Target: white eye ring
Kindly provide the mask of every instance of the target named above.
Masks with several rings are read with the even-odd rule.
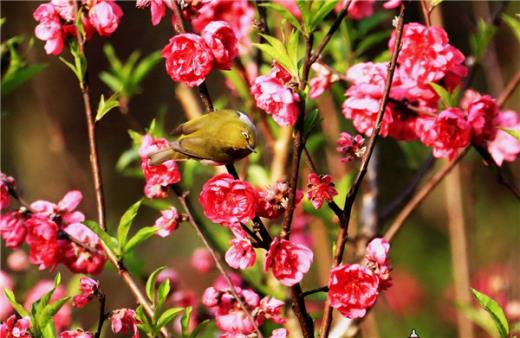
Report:
[[[243,131],[242,134],[247,141],[249,138],[249,134],[248,133]]]

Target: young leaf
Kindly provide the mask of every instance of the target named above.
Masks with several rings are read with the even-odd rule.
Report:
[[[451,106],[450,104],[451,96],[449,92],[443,87],[442,86],[432,82],[431,81],[430,85],[435,92],[439,95],[441,101],[445,108],[447,108]]]
[[[154,235],[159,229],[159,228],[154,226],[150,226],[148,227],[144,227],[138,230],[136,234],[128,240],[122,252],[126,253],[131,251],[137,246]]]
[[[144,309],[141,304],[135,310],[136,314],[136,318],[140,321],[140,324],[138,324],[138,328],[144,332],[148,334],[148,336],[154,337],[154,333],[152,327],[152,325],[147,315],[145,314]]]
[[[97,111],[97,114],[95,120],[96,122],[103,118],[105,114],[106,114],[111,110],[114,108],[119,107],[120,103],[119,102],[119,98],[120,94],[116,92],[105,101],[104,97],[102,94],[101,96]]]
[[[506,14],[502,14],[502,18],[507,25],[508,25],[515,35],[518,41],[520,42],[520,19],[518,18],[513,17]]]
[[[87,220],[82,223],[85,225],[97,235],[111,250],[116,251],[118,248],[118,244],[117,239],[111,236],[104,230],[95,222],[95,221]]]
[[[184,311],[184,308],[176,307],[178,308],[171,308],[162,313],[157,322],[156,327],[159,329],[167,325],[179,314],[183,311]]]
[[[489,43],[493,37],[496,31],[496,27],[494,25],[487,23],[484,19],[479,19],[477,26],[477,30],[474,34],[470,36],[470,43],[471,49],[473,54],[477,60],[481,59],[487,49]]]
[[[36,65],[29,66],[22,68],[18,69],[13,73],[9,76],[5,75],[2,78],[2,88],[1,95],[4,96],[8,94],[42,71],[42,70],[46,68],[47,64],[34,64]]]
[[[43,312],[42,310],[39,314],[38,322],[41,327],[46,327],[52,320],[52,318],[65,304],[67,302],[72,298],[70,297],[64,297],[51,303],[44,307]]]
[[[185,310],[183,317],[181,319],[181,324],[182,334],[183,338],[188,338],[189,336],[189,326],[190,318],[192,310],[192,307],[186,307]]]
[[[200,334],[206,330],[211,322],[209,319],[207,319],[197,325],[192,332],[190,336],[190,338],[197,338],[199,335]]]
[[[59,59],[61,61],[68,67],[72,70],[78,79],[79,80],[81,81],[82,77],[81,73],[78,71],[75,65],[68,61],[64,58],[60,56]]]
[[[119,223],[117,230],[117,236],[119,245],[121,249],[125,246],[129,230],[133,222],[142,203],[142,198],[136,202],[128,208],[122,216]]]
[[[281,17],[285,19],[294,27],[301,31],[302,31],[302,27],[300,23],[296,17],[285,7],[279,4],[270,2],[263,2],[258,5],[263,7],[268,8],[278,13]]]
[[[335,0],[329,0],[327,1],[317,1],[313,3],[313,5],[315,4],[320,7],[316,10],[311,11],[311,12],[315,12],[310,22],[310,28],[309,26],[310,31],[314,31],[314,29],[320,25],[328,14],[335,8],[339,1]]]
[[[4,287],[4,292],[10,304],[15,311],[22,317],[30,316],[29,315],[29,313],[22,305],[16,301],[15,296],[12,290],[5,288]]]
[[[160,267],[151,273],[146,283],[146,287],[145,288],[147,296],[152,303],[155,303],[155,286],[157,277],[159,273],[165,269],[164,265],[163,267]]]
[[[498,128],[504,131],[512,136],[519,141],[520,141],[520,130],[516,130],[500,127]]]
[[[168,295],[170,291],[170,281],[171,280],[167,279],[162,283],[161,283],[158,289],[157,294],[157,304],[155,308],[160,309],[166,300]]]
[[[509,326],[506,318],[504,313],[502,309],[498,303],[488,296],[472,288],[471,290],[474,296],[483,308],[490,314],[494,321],[499,332],[501,338],[507,338],[509,334]]]
[[[307,138],[315,127],[319,124],[320,120],[319,114],[319,110],[317,109],[313,109],[305,118],[303,129],[303,134],[305,138]]]

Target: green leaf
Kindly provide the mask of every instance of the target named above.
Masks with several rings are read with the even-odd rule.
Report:
[[[282,65],[291,75],[295,77],[298,75],[297,60],[292,60],[289,56],[286,48],[284,43],[274,37],[264,34],[260,35],[268,42],[261,44],[253,44],[258,48],[270,56]]]
[[[444,0],[431,0],[431,6],[434,7],[435,7],[441,4]]]
[[[123,90],[123,84],[121,80],[117,77],[112,74],[105,71],[102,71],[99,77],[113,92],[119,92]]]
[[[206,330],[211,322],[209,319],[207,319],[197,325],[192,332],[190,336],[190,338],[197,338],[199,335],[200,334]]]
[[[120,78],[121,78],[123,66],[119,58],[115,55],[115,50],[112,45],[108,44],[106,44],[103,48],[104,53],[108,60],[112,69],[116,75]]]
[[[122,172],[123,171],[127,168],[134,162],[140,159],[139,153],[138,153],[137,149],[132,148],[124,151],[120,156],[116,163],[115,167],[118,172]]]
[[[112,251],[118,251],[118,244],[117,239],[111,236],[104,230],[94,221],[88,220],[87,220],[82,223],[85,225],[97,235]]]
[[[140,321],[140,324],[138,324],[138,328],[144,332],[148,334],[148,336],[154,337],[154,334],[152,326],[148,317],[145,313],[143,308],[141,304],[135,310],[136,314],[136,318]]]
[[[472,292],[474,296],[483,308],[490,314],[494,321],[499,332],[501,338],[507,338],[509,333],[509,326],[506,318],[504,313],[502,309],[498,303],[488,296],[472,288]]]
[[[124,252],[125,253],[130,252],[143,242],[153,236],[159,229],[158,227],[154,226],[150,226],[148,227],[144,227],[138,230],[134,236],[130,238],[124,247],[123,253]]]
[[[133,142],[133,145],[136,147],[140,147],[141,142],[143,137],[144,136],[135,131],[130,129],[129,128],[128,133]]]
[[[98,106],[97,113],[95,120],[96,122],[102,119],[106,113],[107,114],[112,109],[120,106],[119,100],[120,94],[120,93],[115,92],[106,102],[103,95],[101,95],[100,101]]]
[[[183,338],[188,338],[189,336],[189,326],[190,318],[192,310],[192,307],[186,307],[185,310],[183,317],[181,319],[181,324],[182,334]]]
[[[117,237],[120,248],[126,247],[125,246],[129,230],[133,222],[142,203],[142,198],[128,208],[122,216],[119,223],[117,230]]]
[[[320,121],[319,110],[315,109],[308,113],[305,117],[303,129],[303,134],[305,138],[307,138],[315,127],[319,125]]]
[[[484,330],[490,337],[497,338],[499,337],[496,327],[493,320],[485,310],[481,308],[474,307],[469,304],[456,304],[457,308],[469,319],[474,323]]]
[[[495,34],[496,30],[495,25],[487,23],[484,19],[479,19],[477,26],[477,31],[470,36],[470,44],[472,53],[477,60],[480,60],[483,56],[488,47],[489,43]]]
[[[24,317],[29,316],[29,313],[22,305],[16,301],[15,296],[12,290],[5,288],[4,287],[4,292],[10,304],[13,308],[20,316]]]
[[[159,273],[165,269],[165,267],[163,266],[157,269],[151,273],[146,283],[146,287],[145,288],[147,296],[154,305],[155,301],[155,290],[156,280]]]
[[[502,14],[502,18],[504,22],[508,25],[515,35],[518,41],[520,42],[520,19],[516,18],[513,17],[506,14]]]
[[[263,2],[258,5],[272,10],[279,14],[282,18],[286,19],[291,25],[301,31],[302,31],[302,27],[300,23],[296,17],[284,6],[281,5],[277,3],[267,2]]]
[[[164,312],[162,313],[157,322],[156,327],[159,329],[167,325],[179,314],[183,311],[184,311],[184,308],[178,307],[174,308],[170,308]]]
[[[142,59],[134,70],[132,75],[135,83],[139,84],[151,71],[162,59],[161,51],[155,51],[146,57]]]
[[[449,92],[443,87],[442,86],[432,82],[431,81],[430,85],[435,92],[439,95],[441,101],[445,108],[447,108],[451,106],[450,104],[451,96]]]
[[[520,141],[520,130],[516,130],[500,127],[498,128],[509,134],[513,137],[519,141]]]
[[[312,31],[322,23],[325,18],[336,6],[339,2],[340,1],[334,0],[330,0],[326,1],[316,1],[312,4],[318,6],[318,10],[312,10],[313,14],[312,18],[310,21],[310,25],[309,29]]]
[[[157,304],[155,308],[160,309],[166,300],[168,295],[170,291],[170,281],[171,280],[167,279],[162,283],[160,284],[157,293]]]
[[[79,80],[81,81],[82,80],[82,76],[80,72],[79,73],[75,65],[68,61],[64,58],[60,56],[59,59],[61,61],[68,67],[72,70],[78,79]]]
[[[67,302],[72,298],[70,297],[66,297],[59,299],[50,304],[47,305],[39,315],[39,317],[38,321],[40,326],[42,327],[46,327],[52,320],[52,318],[65,304]]]
[[[19,69],[18,69],[13,73],[2,77],[2,89],[1,94],[3,96],[8,94],[14,90],[45,69],[48,66],[45,64],[37,64]]]

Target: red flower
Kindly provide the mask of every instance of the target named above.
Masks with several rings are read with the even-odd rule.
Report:
[[[358,264],[341,265],[331,270],[329,281],[328,299],[332,307],[338,310],[345,316],[349,318],[361,318],[366,314],[366,310],[374,304],[378,295],[379,281],[375,274],[369,269]]]
[[[44,279],[46,280],[41,280],[27,292],[25,299],[24,306],[26,309],[30,310],[33,304],[45,294],[51,291],[54,287],[54,283],[52,280],[48,280]],[[70,303],[66,303],[65,305],[61,307],[57,314],[53,316],[53,321],[56,328],[58,332],[70,326],[71,320],[71,315],[72,309]],[[50,301],[51,305],[55,301],[64,297],[67,296],[67,292],[66,288],[62,285],[58,285],[53,294]]]
[[[315,173],[311,173],[308,177],[307,193],[307,197],[312,203],[315,209],[320,209],[324,201],[331,202],[333,197],[338,194],[334,186],[332,179],[329,175],[318,175]]]
[[[51,0],[50,2],[54,7],[54,8],[59,14],[62,19],[66,21],[71,22],[75,20],[76,18],[76,12],[75,10],[72,2],[68,0]]]
[[[367,262],[367,266],[372,269],[379,279],[379,287],[381,291],[391,286],[391,279],[390,275],[391,267],[390,262],[388,256],[388,252],[391,245],[385,239],[381,238],[375,238],[368,244],[365,257]]]
[[[257,190],[258,201],[256,210],[257,214],[261,217],[272,219],[278,218],[280,216],[284,213],[287,207],[289,198],[289,187],[287,182],[279,181],[272,186],[268,187],[264,190],[260,189]],[[296,191],[296,203],[299,203],[303,197],[303,193],[299,190]]]
[[[123,14],[122,9],[113,1],[107,0],[97,2],[94,6],[90,8],[89,13],[89,19],[90,23],[94,28],[100,36],[109,36],[113,34],[118,27],[121,18]]]
[[[155,222],[154,226],[158,227],[160,229],[155,233],[161,237],[166,237],[170,235],[172,231],[176,230],[178,228],[181,217],[178,213],[176,208],[172,206],[168,209],[161,211],[161,216]]]
[[[83,213],[75,210],[82,200],[82,193],[79,191],[69,191],[58,204],[42,200],[35,201],[31,204],[31,208],[37,216],[44,218],[48,218],[60,225],[65,225],[82,222],[86,219]]]
[[[60,261],[68,267],[72,272],[88,274],[97,274],[101,272],[104,266],[106,259],[101,243],[97,235],[83,224],[79,223],[75,223],[69,225],[62,230],[74,239],[86,245],[96,252],[93,252],[89,249],[85,248],[74,242],[68,239],[58,240]]]
[[[344,163],[348,163],[357,158],[361,158],[364,154],[366,150],[365,141],[361,135],[357,135],[353,138],[348,132],[342,132],[339,137],[337,141],[337,151],[341,153],[344,156],[340,159]]]
[[[410,23],[405,25],[403,30],[402,45],[398,58],[398,62],[400,69],[416,80],[417,86],[422,87],[428,86],[430,82],[436,82],[449,75],[449,84],[448,89],[454,88],[467,73],[467,69],[463,66],[464,56],[458,49],[449,44],[449,40],[446,32],[442,28],[433,26],[427,27],[418,23]],[[395,32],[389,42],[389,47],[392,52],[395,42]]]
[[[162,55],[166,60],[166,70],[169,75],[174,81],[183,83],[192,87],[200,85],[204,81],[206,76],[211,72],[214,58],[210,48],[206,44],[203,38],[198,35],[190,33],[179,34],[170,39],[169,43],[162,49]]]
[[[73,306],[77,308],[82,308],[92,300],[95,296],[99,289],[99,282],[93,279],[86,277],[81,277],[80,280],[80,284],[79,288],[80,290],[80,294],[73,297]]]
[[[231,240],[231,247],[227,251],[225,255],[225,259],[229,266],[236,269],[241,269],[243,270],[254,265],[256,260],[256,254],[249,239],[245,238],[237,238]]]
[[[442,112],[433,120],[429,120],[423,119],[424,127],[423,125],[424,132],[419,134],[423,143],[429,146],[433,147],[433,155],[438,158],[443,157],[448,157],[451,161],[455,158],[459,150],[469,145],[470,141],[470,135],[471,129],[469,124],[466,120],[462,111],[457,108],[449,108]]]
[[[251,87],[251,91],[256,101],[257,107],[265,111],[267,114],[272,115],[273,119],[281,126],[293,125],[296,121],[299,113],[299,96],[290,89],[284,85],[290,80],[291,76],[285,69],[275,63],[270,74],[257,77],[254,81]]]
[[[286,319],[282,317],[282,314],[284,306],[284,302],[273,297],[266,296],[260,300],[260,307],[259,316],[261,316],[262,320],[269,319],[278,324],[284,324],[286,321]]]
[[[4,214],[0,215],[0,235],[5,240],[5,244],[8,248],[15,249],[19,247],[23,242],[25,240],[27,231],[24,222],[26,218],[26,214],[22,211],[18,210],[19,211],[14,211]]]
[[[520,141],[505,131],[499,129],[495,138],[493,141],[488,143],[488,150],[496,163],[501,167],[503,161],[514,162],[520,152]],[[518,131],[520,131],[520,117],[515,111],[504,111],[499,114],[496,120],[497,125],[503,128]]]
[[[237,40],[236,36],[229,24],[224,21],[212,21],[203,30],[201,34],[202,37],[211,51],[213,55],[216,68],[224,70],[231,70],[233,60],[237,57],[238,53]]]
[[[133,332],[132,338],[139,338],[139,331],[137,325],[139,322],[136,318],[135,311],[131,309],[121,308],[123,309],[118,309],[113,311],[111,318],[111,325],[113,333],[122,333]]]
[[[5,174],[0,172],[0,210],[2,210],[8,207],[9,205],[9,192],[10,188],[14,187],[15,182],[14,178],[11,177],[6,175]]]
[[[191,265],[199,272],[204,273],[208,273],[213,269],[214,265],[214,260],[211,254],[208,249],[204,248],[197,248],[193,253],[191,260]]]
[[[78,329],[79,330],[72,331],[72,330],[60,332],[60,338],[92,338],[93,336],[88,332],[83,331]]]
[[[47,54],[59,55],[63,50],[64,42],[62,31],[62,26],[59,14],[53,5],[49,3],[40,4],[33,13],[34,19],[39,22],[35,29],[35,36],[39,39],[45,41],[45,50]]]
[[[171,8],[173,2],[166,0],[136,0],[136,7],[140,8],[144,8],[150,6],[151,6],[151,21],[154,26],[158,25],[166,13],[166,7]]]
[[[31,263],[38,265],[40,270],[42,270],[50,267],[53,268],[58,263],[58,240],[57,242],[58,226],[54,222],[46,218],[34,216],[25,221],[25,225],[28,231],[26,241],[30,248],[29,255],[29,259]]]
[[[313,259],[313,252],[305,246],[297,244],[285,239],[275,238],[272,242],[266,256],[264,267],[265,272],[270,268],[271,268],[275,277],[278,279],[281,284],[288,286],[294,285],[300,282],[303,278],[303,276],[309,269]]]
[[[330,71],[330,69],[319,63],[314,63],[311,68],[316,72],[316,76],[310,80],[310,85],[309,98],[316,99],[320,96],[335,82],[339,80],[339,76]]]
[[[12,315],[4,322],[0,324],[0,336],[3,338],[31,338],[32,336],[29,330],[30,326],[30,317],[24,317],[20,319],[17,319],[16,315]]]
[[[220,174],[212,178],[205,183],[200,194],[199,200],[205,215],[213,222],[227,225],[237,223],[245,223],[252,219],[255,215],[256,205],[257,201],[255,192],[249,183],[234,179],[230,174]]]
[[[169,184],[174,184],[180,181],[181,175],[176,162],[172,160],[166,161],[159,165],[154,166],[150,165],[150,161],[148,155],[159,150],[165,149],[169,147],[168,140],[159,138],[155,139],[148,134],[143,136],[139,152],[141,159],[141,166],[146,180],[146,184],[144,189],[145,195],[149,198],[166,198]]]
[[[488,141],[492,141],[496,137],[497,131],[497,118],[499,114],[499,108],[493,98],[487,95],[484,95],[470,102],[467,109],[467,119],[471,127],[472,137],[472,141],[480,145],[484,144]]]

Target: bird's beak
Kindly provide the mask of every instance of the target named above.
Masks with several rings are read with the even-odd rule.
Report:
[[[248,143],[247,147],[251,152],[256,153],[256,151],[254,147],[249,144]]]

